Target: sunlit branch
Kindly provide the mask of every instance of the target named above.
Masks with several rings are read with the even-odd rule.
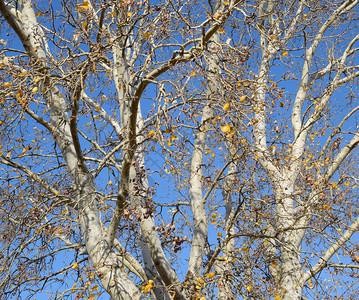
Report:
[[[310,278],[314,276],[326,267],[329,260],[337,251],[337,250],[345,244],[359,228],[359,218],[357,218],[351,225],[343,235],[324,253],[316,265],[315,265],[304,273],[302,277],[300,279],[300,285],[304,285],[306,281]]]

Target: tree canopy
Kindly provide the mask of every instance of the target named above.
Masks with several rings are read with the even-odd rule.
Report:
[[[30,298],[45,295],[50,299],[224,299],[357,299],[359,262],[358,170],[359,116],[358,85],[359,67],[358,0],[330,1],[235,0],[181,1],[119,0],[83,1],[0,0],[1,23],[0,56],[0,245],[0,295],[1,299]]]

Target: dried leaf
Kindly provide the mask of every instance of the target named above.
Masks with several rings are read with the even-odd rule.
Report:
[[[151,32],[149,31],[142,34],[142,36],[146,39],[150,38],[151,34]]]

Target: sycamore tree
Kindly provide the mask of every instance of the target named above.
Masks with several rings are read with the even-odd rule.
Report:
[[[358,0],[304,1],[259,0],[175,1],[125,0],[83,1],[0,0],[1,23],[0,68],[0,193],[0,299],[44,297],[51,299],[266,299],[356,299],[358,291],[359,246],[358,239],[358,170],[359,116],[358,85],[359,67]]]

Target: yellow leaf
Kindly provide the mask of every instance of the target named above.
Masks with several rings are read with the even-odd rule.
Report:
[[[37,17],[39,17],[43,15],[43,13],[42,12],[38,12],[34,15]]]
[[[247,289],[249,293],[252,289],[252,286],[248,286]]]
[[[32,93],[35,93],[38,89],[38,87],[34,87],[32,90]]]
[[[176,135],[172,134],[171,137],[171,141],[178,140],[179,139]]]
[[[276,300],[281,300],[281,297],[280,296],[276,296],[275,299]]]
[[[87,30],[88,25],[87,22],[84,22],[82,25],[83,29]]]
[[[221,231],[220,233],[219,231],[217,234],[218,237],[221,237],[222,235]]]
[[[142,292],[146,293],[146,294],[150,292],[152,290],[153,286],[153,281],[151,280],[149,280],[148,284],[147,284],[142,288]]]
[[[199,276],[196,280],[196,283],[200,285],[202,285],[206,282],[201,278]]]
[[[227,103],[223,106],[223,110],[226,111],[228,110],[230,106],[229,103]]]
[[[74,269],[78,268],[79,267],[77,262],[71,267]]]
[[[207,277],[206,275],[207,279],[213,278],[211,277],[214,277],[215,274],[212,272],[208,274],[207,273]]]
[[[217,213],[213,213],[212,216],[212,218],[216,218],[217,217]]]
[[[226,32],[223,28],[221,28],[217,31],[221,34],[222,34]]]
[[[151,34],[151,32],[149,31],[144,33],[143,34],[142,36],[146,39],[150,38]]]
[[[172,143],[171,142],[168,138],[167,145],[170,147]]]
[[[245,101],[246,97],[246,95],[242,95],[239,100],[240,100],[240,103],[243,103]]]
[[[99,289],[100,288],[96,285],[97,286],[92,287],[91,291],[95,291]]]
[[[127,12],[127,16],[131,17],[133,13],[134,12]]]
[[[89,9],[90,5],[88,1],[84,1],[86,2],[82,2],[84,3],[80,6],[78,7],[85,9]]]
[[[225,5],[229,5],[229,1],[224,1],[223,4]]]
[[[154,136],[155,132],[156,131],[152,130],[149,132],[149,136],[151,137]]]
[[[28,73],[25,72],[23,72],[18,75],[20,76],[24,76]]]
[[[11,156],[11,152],[8,152],[6,156],[8,158],[12,157]]]
[[[113,183],[110,179],[108,182],[108,185],[111,185]]]
[[[222,132],[226,133],[230,132],[231,129],[229,125],[224,125],[226,126],[222,126],[221,129]]]
[[[285,57],[288,55],[288,52],[286,51],[282,51],[281,54],[284,58]]]
[[[95,111],[100,112],[101,111],[101,107],[100,106],[96,106],[95,109]]]
[[[219,19],[221,16],[221,14],[217,14],[213,17],[215,17],[215,19]]]
[[[206,299],[203,295],[202,298],[201,296],[199,300],[206,300]]]

